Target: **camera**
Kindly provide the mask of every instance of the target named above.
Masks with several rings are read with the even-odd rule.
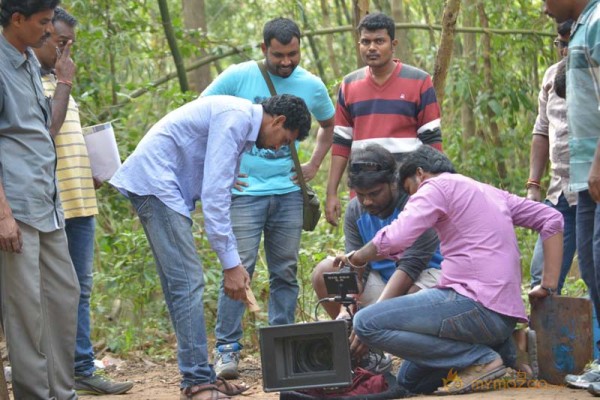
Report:
[[[263,384],[264,392],[299,390],[322,388],[339,388],[351,386],[352,381],[352,362],[350,353],[348,332],[351,328],[351,321],[335,320],[267,327],[259,329]],[[319,304],[324,301],[334,301],[347,307],[356,303],[356,299],[347,295],[359,293],[357,274],[348,268],[343,268],[337,272],[325,273],[324,278],[328,293],[336,296],[320,300]]]
[[[335,320],[266,327],[260,329],[260,341],[263,387],[265,392],[321,388],[346,387],[352,383],[351,360],[349,349],[348,330],[347,321]]]

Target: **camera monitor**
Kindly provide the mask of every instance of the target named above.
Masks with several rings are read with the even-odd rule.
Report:
[[[323,276],[327,291],[328,294],[331,294],[344,296],[348,294],[359,294],[358,281],[356,272],[345,271],[341,272],[334,272],[324,273]]]
[[[260,328],[260,345],[263,380],[263,386],[265,392],[318,388],[346,387],[351,385],[352,379],[347,322],[341,320],[294,324]]]

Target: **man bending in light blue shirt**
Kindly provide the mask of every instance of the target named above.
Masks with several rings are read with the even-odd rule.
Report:
[[[226,295],[237,301],[247,302],[246,291],[250,282],[249,276],[241,262],[230,221],[231,189],[238,173],[241,154],[256,145],[259,149],[276,149],[307,137],[310,127],[311,117],[303,100],[290,94],[273,97],[257,105],[246,100],[227,96],[218,96],[197,99],[171,112],[152,127],[112,179],[110,183],[130,199],[138,214],[153,252],[167,305],[177,338],[179,367],[182,378],[180,399],[205,398],[199,393],[208,392],[206,396],[218,396],[217,391],[229,396],[241,393],[245,388],[217,379],[214,370],[208,362],[207,343],[202,296],[204,288],[202,265],[195,248],[190,212],[194,210],[196,201],[201,200],[208,240],[218,256],[224,271],[224,290]]]

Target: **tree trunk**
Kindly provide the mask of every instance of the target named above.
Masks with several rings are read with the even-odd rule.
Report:
[[[324,68],[322,64],[321,60],[319,56],[319,52],[314,39],[314,36],[308,36],[309,45],[313,54],[313,59],[317,67],[319,74],[319,76],[324,78],[325,74]],[[301,14],[303,22],[303,28],[305,29],[310,28],[303,4],[299,1],[296,1]]]
[[[492,71],[491,50],[491,43],[490,36],[487,32],[482,35],[483,63],[483,68],[485,86],[489,92],[494,86]],[[489,125],[489,129],[488,136],[492,143],[495,149],[501,149],[502,147],[501,139],[499,133],[499,128],[496,121],[496,116],[493,110],[488,106],[485,113],[487,117]],[[479,0],[477,6],[481,27],[485,29],[489,27],[489,21],[485,9],[483,1]],[[495,157],[497,161],[497,166],[499,178],[503,181],[507,178],[507,171],[505,161],[499,157]]]
[[[404,29],[396,29],[395,34],[396,39],[398,39],[398,44],[396,47],[395,56],[399,59],[404,63],[411,64],[411,60],[409,46],[410,43],[408,35],[408,30]],[[392,17],[396,23],[401,23],[408,22],[404,11],[403,0],[391,0]]]
[[[181,91],[185,92],[189,90],[189,88],[184,62],[178,47],[169,12],[168,7],[167,0],[158,0],[161,17],[165,33],[174,61]]]
[[[339,78],[341,74],[334,51],[333,42],[333,35],[326,35],[326,44],[330,66],[331,66],[334,76],[334,77]],[[330,17],[328,4],[327,0],[320,0],[321,11],[323,18],[323,26],[331,26],[331,21]],[[323,79],[326,77],[322,76],[321,78]]]
[[[433,82],[439,104],[442,105],[445,92],[445,83],[449,66],[451,61],[453,50],[456,22],[460,7],[460,0],[448,0],[445,5],[442,23],[443,29],[442,29],[440,45],[437,54],[434,69]]]
[[[369,11],[369,0],[353,0],[353,18],[354,16],[353,25],[355,27],[357,27],[360,21]],[[357,62],[358,69],[364,65],[361,57],[358,43],[360,36],[355,28],[354,33]]]
[[[468,91],[461,100],[462,142],[462,151],[463,157],[467,157],[469,148],[468,143],[470,138],[476,136],[476,121],[474,115],[474,100],[473,91],[468,84]],[[468,75],[462,78],[466,79],[477,74],[477,68],[476,59],[477,55],[476,34],[472,33],[465,33],[463,43],[463,52],[462,54],[467,66]],[[465,0],[462,14],[463,18],[463,26],[474,26],[476,21],[475,12],[475,0]]]
[[[200,57],[206,56],[207,53],[201,39],[206,37],[207,29],[204,0],[182,0],[184,25],[189,35],[191,41],[199,51]],[[211,82],[210,67],[207,65],[192,71],[188,72],[188,77],[191,90],[200,93]]]

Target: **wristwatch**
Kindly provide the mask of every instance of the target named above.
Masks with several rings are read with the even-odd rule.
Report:
[[[541,286],[541,288],[545,290],[548,294],[550,296],[552,296],[556,294],[558,289],[552,288]]]

